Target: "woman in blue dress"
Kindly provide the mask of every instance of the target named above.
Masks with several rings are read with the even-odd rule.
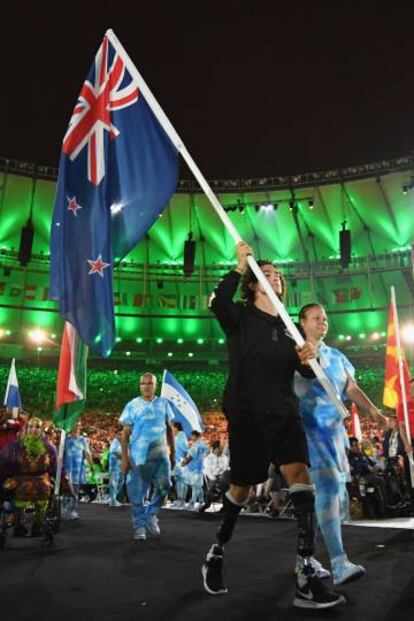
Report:
[[[319,527],[321,531],[330,557],[332,576],[335,585],[339,585],[358,579],[364,575],[365,570],[362,566],[351,563],[348,559],[343,546],[341,528],[341,509],[344,505],[347,494],[345,484],[349,477],[349,466],[346,452],[347,436],[342,418],[317,379],[305,379],[297,374],[295,378],[295,390],[298,397],[308,442],[310,461],[310,470],[315,490],[315,509]],[[382,425],[386,423],[385,418],[359,387],[354,378],[355,369],[345,355],[338,350],[326,345],[323,340],[328,331],[328,320],[323,306],[315,303],[304,306],[299,313],[300,324],[306,336],[306,340],[314,343],[317,349],[320,364],[341,399],[353,401],[364,412],[375,418]]]

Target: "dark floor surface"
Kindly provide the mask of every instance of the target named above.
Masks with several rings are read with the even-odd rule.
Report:
[[[204,593],[201,584],[200,564],[221,518],[212,514],[201,516],[184,512],[162,511],[161,518],[162,535],[160,539],[143,542],[133,542],[129,508],[112,509],[98,505],[80,505],[81,521],[64,525],[51,548],[37,539],[15,539],[10,536],[0,554],[0,621],[62,621],[117,621],[166,620],[213,621],[331,619],[343,621],[404,621],[414,616],[414,531],[349,526],[344,528],[344,539],[349,558],[364,565],[368,573],[364,579],[340,589],[348,598],[347,605],[328,611],[303,611],[293,608],[294,581],[292,575],[297,526],[291,521],[274,521],[264,518],[241,518],[232,543],[227,550],[227,580],[230,591],[228,595],[212,597]],[[318,558],[326,563],[326,554],[321,542],[318,546]]]

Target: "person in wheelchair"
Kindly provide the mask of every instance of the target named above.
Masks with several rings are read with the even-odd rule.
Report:
[[[42,427],[42,422],[39,418],[31,417],[26,424],[20,438],[6,445],[0,452],[0,485],[4,498],[12,499],[15,509],[14,537],[23,537],[29,534],[25,523],[25,513],[29,506],[34,506],[34,516],[31,529],[31,536],[42,536],[44,529],[44,521],[49,499],[53,493],[53,480],[55,476],[57,463],[55,447],[45,439]]]
[[[388,497],[386,483],[384,477],[380,476],[381,472],[375,464],[374,460],[366,455],[363,451],[359,440],[355,437],[350,437],[350,449],[348,456],[350,466],[351,482],[349,485],[350,496],[361,500],[364,506],[364,512],[367,518],[383,518],[386,514],[388,503]]]
[[[204,460],[204,464],[206,488],[205,501],[198,511],[203,513],[216,500],[221,502],[223,494],[229,489],[230,481],[230,476],[229,461],[228,456],[224,454],[223,449],[219,440],[214,440],[211,444],[211,451]]]

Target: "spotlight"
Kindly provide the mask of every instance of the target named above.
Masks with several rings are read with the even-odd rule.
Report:
[[[38,328],[35,329],[29,332],[29,337],[32,341],[38,345],[42,344],[46,339],[46,333],[42,330]]]
[[[402,329],[402,336],[405,342],[410,343],[414,343],[414,324],[406,324]]]
[[[377,332],[373,332],[371,336],[372,340],[376,341],[380,339],[380,334]]]

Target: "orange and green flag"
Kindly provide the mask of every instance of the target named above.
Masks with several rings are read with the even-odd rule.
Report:
[[[400,373],[397,346],[396,333],[396,319],[392,302],[389,309],[389,316],[387,337],[385,371],[383,401],[384,406],[392,409],[396,409],[402,399],[401,392]],[[401,352],[403,363],[403,369],[405,384],[408,390],[409,382],[409,371],[407,362],[403,348],[401,346]]]

